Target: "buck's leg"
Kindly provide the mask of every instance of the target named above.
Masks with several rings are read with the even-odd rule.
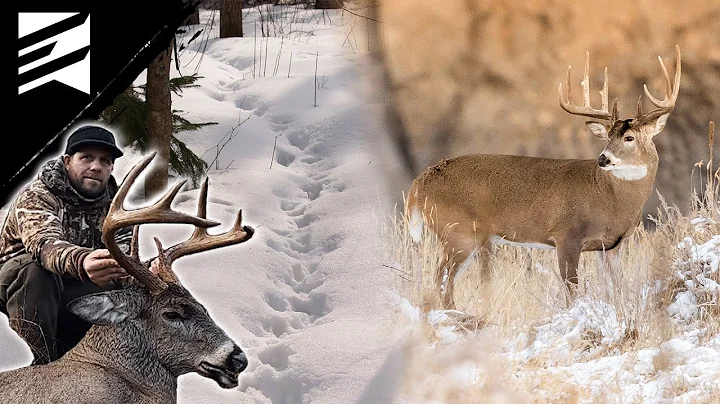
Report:
[[[613,271],[617,269],[619,265],[619,253],[617,249],[611,249],[613,250],[597,251],[597,261],[598,271],[603,272]]]
[[[620,256],[621,258],[620,249],[621,249],[620,244],[609,250],[598,251],[597,255],[598,263],[598,269],[601,271],[615,271],[619,269],[620,265]]]
[[[487,241],[480,245],[482,246],[479,249],[479,258],[481,269],[481,278],[483,283],[489,282],[492,278],[491,256],[491,252],[492,244],[488,241]]]
[[[476,245],[472,239],[456,236],[445,243],[445,257],[437,272],[435,281],[437,289],[441,294],[441,299],[442,309],[451,310],[455,309],[454,294],[454,285],[456,276],[467,269],[472,264],[475,257],[476,249]],[[447,273],[447,278],[444,277]]]
[[[582,247],[576,240],[569,240],[565,241],[559,241],[557,244],[558,263],[561,276],[570,294],[570,298],[574,298],[577,294],[578,290],[578,278],[577,271]]]

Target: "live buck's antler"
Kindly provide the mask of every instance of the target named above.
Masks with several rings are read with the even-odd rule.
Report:
[[[157,154],[153,153],[135,166],[128,174],[113,200],[103,226],[102,237],[113,258],[131,275],[140,282],[146,285],[152,293],[157,293],[165,289],[168,283],[178,281],[171,269],[171,265],[174,260],[186,255],[248,241],[254,233],[252,227],[241,225],[242,211],[238,212],[237,219],[232,229],[225,233],[217,235],[208,235],[207,228],[221,224],[206,218],[207,190],[207,178],[203,183],[198,204],[198,214],[195,216],[176,211],[171,208],[172,201],[186,181],[179,182],[158,201],[151,206],[129,211],[123,208],[124,201],[131,186],[141,172]],[[154,238],[158,251],[160,273],[156,275],[143,265],[138,256],[138,226],[147,223],[179,223],[196,225],[196,229],[189,239],[164,250],[158,238]],[[130,255],[125,255],[119,248],[113,235],[116,231],[127,226],[134,226]]]
[[[584,78],[581,84],[583,88],[584,102],[583,106],[579,106],[572,104],[570,99],[571,85],[571,66],[568,66],[567,75],[567,101],[563,100],[562,83],[560,83],[558,94],[561,107],[566,111],[574,115],[578,115],[590,117],[598,119],[605,119],[613,122],[618,118],[617,105],[617,98],[614,100],[612,113],[608,109],[608,79],[607,68],[605,68],[604,83],[603,88],[600,92],[602,99],[602,109],[594,109],[590,107],[589,78],[589,52],[586,52],[586,57]]]
[[[651,95],[646,84],[644,86],[644,92],[652,103],[658,108],[646,114],[642,113],[642,95],[638,100],[636,121],[641,122],[647,122],[666,114],[673,110],[678,96],[681,73],[681,58],[679,45],[676,45],[676,73],[674,79],[674,83],[671,83],[667,70],[660,55],[658,57],[666,82],[666,92],[665,99],[661,101]]]

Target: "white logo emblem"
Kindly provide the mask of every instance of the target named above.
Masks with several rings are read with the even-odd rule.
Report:
[[[81,13],[40,13],[28,12],[18,14],[18,35],[21,45],[19,52],[20,65],[18,73],[21,83],[18,89],[18,95],[42,85],[55,80],[90,95],[90,15],[72,27],[70,18]]]

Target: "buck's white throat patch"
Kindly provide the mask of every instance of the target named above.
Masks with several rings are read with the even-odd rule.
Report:
[[[643,178],[647,175],[647,165],[624,165],[619,165],[603,167],[603,169],[611,172],[617,178],[630,181],[639,180]]]

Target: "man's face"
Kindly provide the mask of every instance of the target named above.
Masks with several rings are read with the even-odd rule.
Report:
[[[71,184],[81,196],[91,199],[99,196],[105,191],[113,169],[113,160],[112,155],[106,148],[90,146],[81,149],[72,155],[66,155],[62,158]]]

